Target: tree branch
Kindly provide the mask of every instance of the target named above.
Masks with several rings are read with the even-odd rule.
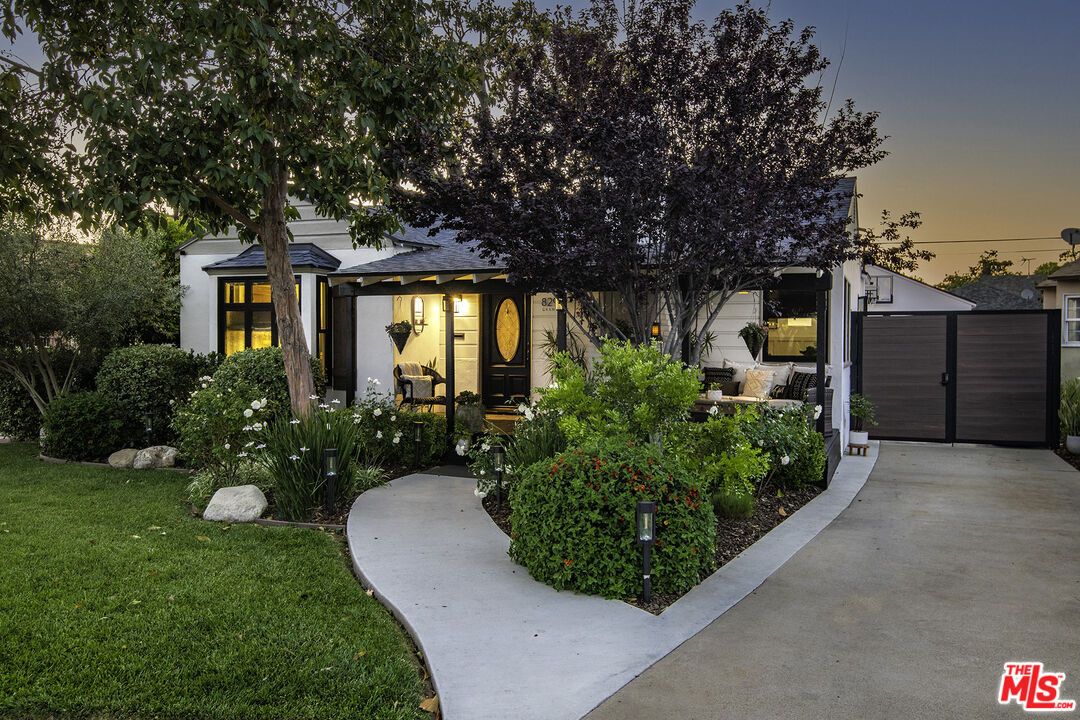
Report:
[[[203,194],[224,212],[235,220],[243,227],[255,234],[259,233],[259,224],[231,204],[226,201],[216,192],[205,183],[197,180],[196,184]]]

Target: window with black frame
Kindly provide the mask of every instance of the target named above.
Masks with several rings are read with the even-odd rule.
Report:
[[[778,288],[765,291],[763,295],[763,315],[768,331],[763,351],[763,359],[767,361],[801,361],[816,360],[818,336],[817,293],[813,288],[790,287],[796,283],[789,281]]]
[[[227,356],[245,349],[278,345],[276,318],[271,299],[270,283],[264,278],[231,278],[219,280],[218,329],[219,351]],[[300,286],[297,282],[296,290],[298,301],[300,296]]]
[[[332,319],[333,315],[331,305],[332,301],[328,277],[317,277],[316,325],[316,355],[321,362],[324,371],[329,378],[332,373],[331,367],[332,359]]]

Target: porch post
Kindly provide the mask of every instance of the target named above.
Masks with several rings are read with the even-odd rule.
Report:
[[[557,297],[558,304],[556,314],[557,321],[556,338],[556,349],[561,352],[567,351],[567,329],[566,306],[565,295]]]
[[[825,430],[825,416],[824,407],[826,403],[826,387],[825,360],[829,342],[828,325],[828,292],[831,288],[832,280],[832,273],[825,273],[817,280],[816,287],[817,340],[816,365],[816,403],[822,406],[823,410],[816,422],[816,430],[824,436]]]
[[[445,338],[446,370],[446,380],[445,384],[446,396],[445,414],[447,426],[446,440],[448,453],[453,451],[454,445],[455,398],[456,394],[455,387],[454,306],[452,294],[444,294],[443,301]]]

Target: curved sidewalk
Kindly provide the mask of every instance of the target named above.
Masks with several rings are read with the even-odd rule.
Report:
[[[361,578],[407,627],[424,653],[446,720],[520,719],[577,720],[748,595],[846,508],[867,479],[877,457],[876,443],[867,458],[844,457],[828,489],[657,617],[619,601],[552,590],[508,558],[509,539],[491,521],[473,493],[476,484],[471,478],[429,474],[413,474],[361,495],[349,514],[347,535],[353,562]]]

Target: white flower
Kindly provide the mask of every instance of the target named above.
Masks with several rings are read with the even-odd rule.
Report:
[[[254,446],[254,441],[249,441],[243,446],[246,448],[251,447],[253,444]]]
[[[238,454],[237,458],[242,458],[247,456],[247,453],[242,451],[239,453]]]
[[[332,401],[331,399],[331,404],[340,404],[341,401],[337,399],[333,399]]]
[[[376,378],[373,378],[372,380],[371,378],[371,382],[374,386],[378,386],[382,383]]]
[[[396,422],[396,415],[392,415],[390,419],[392,423],[393,422]]]
[[[293,418],[295,419],[290,420],[290,424],[294,425],[300,423],[300,421],[301,420]]]
[[[789,464],[791,460],[790,461],[790,456],[786,455],[781,458],[781,464],[785,466]]]
[[[361,421],[361,419],[357,416],[354,415],[354,421],[353,419],[354,424],[359,424]]]
[[[396,439],[401,437],[403,433],[401,431],[397,431],[395,434]]]
[[[253,427],[254,430],[262,430],[264,426],[264,422],[257,422]]]
[[[354,420],[359,421],[361,418],[362,417],[358,414],[354,413],[352,416]]]
[[[260,444],[255,447],[256,450],[260,450],[266,448],[266,445],[264,444]]]
[[[242,428],[244,432],[245,431],[251,431],[253,430],[253,426],[249,425],[247,425]]]
[[[714,405],[710,408],[709,413],[710,415],[715,416],[718,414],[719,410],[718,411],[718,406]]]
[[[467,450],[467,441],[461,438],[456,444],[455,449],[456,453],[460,456],[464,456]]]
[[[382,433],[381,431],[377,431],[376,435],[376,439],[381,439],[382,437]]]
[[[294,454],[295,455],[290,455],[289,458],[290,459],[294,461],[299,459],[299,456]]]
[[[311,400],[315,400],[319,398],[316,395],[312,394],[313,395],[309,395],[308,399]]]
[[[527,408],[525,404],[523,403],[517,407],[518,412],[523,413],[525,412]]]
[[[208,387],[207,382],[206,384],[205,382],[201,384],[201,388],[203,389],[207,389]]]
[[[227,442],[224,446],[224,449],[228,450],[231,449],[231,445],[228,443]]]
[[[392,441],[393,444],[398,444],[400,440],[400,436],[395,436]]]
[[[249,408],[248,408],[243,411],[243,415],[245,418],[249,418],[253,416],[253,412],[254,411]]]
[[[530,408],[526,408],[524,411],[524,416],[526,420],[532,420],[534,417],[534,411]]]
[[[256,410],[260,409],[260,404],[258,400],[252,401],[251,406],[251,410]]]
[[[481,469],[480,471],[479,469],[479,473],[482,477],[483,476],[486,474],[485,470]]]
[[[482,499],[486,497],[487,493],[483,491],[481,491],[478,487],[474,489],[474,495]]]
[[[382,412],[383,411],[379,408],[375,408],[373,412],[373,416],[377,417],[381,416]]]
[[[814,408],[814,418],[815,420],[819,418],[821,414],[823,409],[821,405],[816,405]]]
[[[305,452],[309,449],[306,447],[301,447],[300,450],[301,453]]]
[[[481,451],[484,452],[488,452],[490,449],[490,445],[486,442],[481,445]]]
[[[763,447],[764,445],[764,441],[762,440],[758,440],[758,443],[757,443],[759,447]]]
[[[553,380],[552,381],[549,386],[552,389],[557,389],[559,386],[557,382],[558,381]]]
[[[205,381],[207,382],[212,380],[212,376],[206,375],[199,377],[200,382],[201,381]]]
[[[328,409],[329,407],[329,405],[320,403],[318,406],[318,408],[323,409]]]

